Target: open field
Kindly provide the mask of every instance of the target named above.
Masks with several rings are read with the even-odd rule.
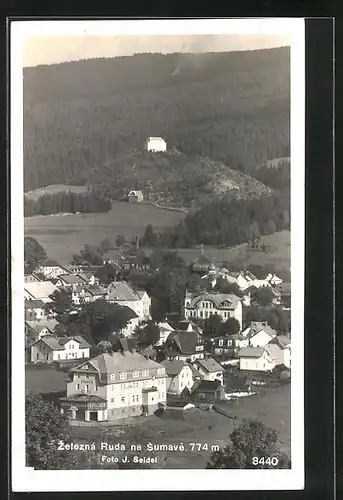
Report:
[[[87,186],[79,186],[60,184],[56,184],[52,185],[39,188],[35,189],[24,194],[27,199],[37,200],[42,196],[46,194],[54,194],[58,192],[67,192],[71,191],[74,193],[84,193],[88,190]]]
[[[146,226],[150,221],[156,231],[175,225],[186,215],[182,212],[166,210],[147,204],[136,205],[123,202],[113,202],[111,212],[103,214],[75,214],[40,216],[25,219],[25,235],[34,237],[45,249],[49,257],[58,261],[62,264],[67,264],[71,259],[73,254],[77,253],[86,244],[97,245],[107,237],[114,243],[117,235],[122,233],[129,242],[133,236],[139,236],[143,234]],[[225,249],[210,247],[204,247],[205,254],[218,263],[224,261],[230,262],[237,261],[247,264],[272,265],[279,271],[289,271],[290,265],[290,232],[286,230],[262,237],[263,241],[266,246],[266,252],[250,248],[245,244],[233,248]],[[179,249],[179,255],[190,263],[199,256],[200,248],[192,249]],[[117,249],[109,252],[108,256],[115,257],[118,253]]]
[[[123,234],[128,241],[133,237],[143,235],[146,225],[150,222],[156,231],[176,225],[186,215],[181,212],[162,209],[153,205],[143,204],[131,204],[123,202],[113,202],[111,211],[107,213],[87,214],[75,214],[40,216],[25,219],[25,236],[34,237],[45,249],[49,257],[58,261],[62,264],[68,264],[74,254],[78,253],[85,244],[94,245],[99,245],[101,241],[108,237],[114,243],[118,234]]]
[[[141,444],[143,449],[149,441],[154,444],[176,445],[183,443],[185,451],[154,452],[145,452],[146,456],[158,457],[157,468],[204,468],[211,453],[211,447],[215,445],[222,447],[227,443],[229,435],[235,427],[239,425],[243,418],[255,418],[278,431],[279,437],[279,447],[288,454],[290,454],[290,397],[291,391],[289,385],[271,389],[264,389],[257,395],[244,398],[234,402],[223,403],[235,420],[226,417],[212,410],[208,411],[197,409],[190,409],[183,421],[169,418],[147,417],[137,417],[129,422],[114,424],[108,426],[72,427],[72,432],[76,441],[86,443],[101,440],[109,442],[129,444],[133,442],[132,436],[137,435],[137,428],[143,437],[145,445]],[[207,444],[209,451],[204,450],[200,451],[192,450],[191,443]],[[120,452],[107,452],[107,455],[122,456]]]

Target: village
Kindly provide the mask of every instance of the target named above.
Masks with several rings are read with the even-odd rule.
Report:
[[[268,272],[263,280],[246,270],[238,272],[231,271],[222,263],[215,263],[206,256],[203,247],[198,256],[189,266],[189,271],[201,286],[191,291],[185,288],[181,308],[158,320],[152,318],[152,299],[147,291],[128,280],[131,270],[143,273],[152,269],[149,257],[143,258],[134,252],[126,252],[115,260],[104,261],[102,266],[95,266],[85,262],[66,266],[49,260],[25,274],[24,294],[25,300],[25,352],[27,367],[53,366],[57,375],[61,371],[68,374],[64,395],[59,398],[60,411],[68,416],[73,425],[119,422],[136,417],[185,412],[194,407],[223,410],[223,402],[254,395],[261,388],[289,382],[291,378],[291,337],[290,328],[271,327],[266,320],[249,320],[244,312],[253,305],[257,311],[263,305],[290,317],[290,285],[275,274]],[[125,319],[110,324],[104,337],[93,339],[76,326],[70,336],[65,327],[86,308],[97,304],[118,312]],[[112,274],[105,279],[101,270],[111,267]],[[100,322],[105,319],[101,317],[95,319]],[[155,268],[154,274],[161,271]]]

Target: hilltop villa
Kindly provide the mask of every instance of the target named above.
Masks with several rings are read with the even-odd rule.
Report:
[[[146,142],[145,146],[146,146],[147,151],[158,152],[163,152],[167,150],[167,145],[165,140],[160,137],[149,137]]]

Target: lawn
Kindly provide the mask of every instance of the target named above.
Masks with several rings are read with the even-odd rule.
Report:
[[[49,257],[58,261],[62,264],[68,264],[74,254],[78,253],[85,244],[94,245],[99,245],[106,237],[114,243],[118,234],[122,234],[129,242],[133,237],[143,235],[147,224],[151,223],[156,231],[176,225],[186,215],[182,212],[166,210],[147,204],[131,204],[123,202],[113,202],[111,211],[107,213],[89,214],[76,214],[41,216],[25,219],[25,236],[30,236],[36,239],[45,249]]]
[[[127,447],[135,441],[131,437],[137,435],[137,430],[144,438],[143,450],[147,443],[174,445],[182,443],[185,447],[184,451],[160,452],[145,452],[145,455],[153,456],[158,458],[158,463],[153,467],[162,468],[204,468],[212,451],[213,446],[223,447],[227,442],[231,431],[245,418],[256,418],[279,432],[279,447],[288,454],[290,453],[290,384],[276,389],[261,390],[261,394],[245,398],[235,402],[222,402],[235,419],[231,419],[215,412],[196,409],[191,409],[183,421],[152,416],[148,417],[137,417],[129,422],[117,423],[106,427],[102,426],[83,427],[73,426],[72,431],[75,441],[87,443],[100,440],[112,443],[124,443]],[[204,450],[191,449],[191,443],[197,443],[208,446],[208,451]],[[114,451],[106,455],[122,456]]]
[[[84,193],[88,190],[87,186],[79,186],[60,184],[56,184],[47,186],[30,191],[24,194],[27,199],[36,200],[42,196],[46,194],[54,194],[58,192],[67,192],[71,191],[74,193]]]

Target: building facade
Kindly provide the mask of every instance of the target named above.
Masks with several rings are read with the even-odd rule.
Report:
[[[129,203],[140,203],[143,201],[144,197],[142,191],[138,190],[131,190],[128,195],[128,199]]]
[[[150,309],[151,311],[151,299],[146,291],[135,290],[127,283],[123,281],[113,282],[108,286],[107,291],[106,299],[110,302],[116,303],[122,306],[126,306],[132,309],[137,315],[141,320],[147,320],[151,318]]]
[[[212,292],[204,292],[200,294],[195,294],[186,292],[184,303],[184,315],[186,319],[198,318],[202,319],[206,319],[213,315],[219,315],[225,323],[230,317],[235,318],[239,323],[241,330],[242,328],[242,302],[240,298],[232,294],[227,294]]]
[[[44,335],[36,342],[31,347],[31,362],[36,363],[51,363],[55,361],[75,360],[85,358],[89,358],[90,354],[90,344],[81,337],[80,336],[70,337],[62,337],[58,338],[51,335]]]
[[[62,411],[67,412],[71,419],[83,420],[87,421],[92,420],[99,421],[114,420],[136,416],[153,414],[158,408],[166,404],[166,383],[167,377],[163,365],[147,359],[133,350],[110,353],[104,353],[76,367],[70,371],[70,381],[67,385],[67,398],[61,398]]]
[[[147,150],[147,151],[158,152],[165,152],[167,149],[167,145],[165,140],[160,137],[149,137],[146,142],[145,146]]]
[[[189,365],[182,361],[176,360],[165,360],[161,363],[165,368],[167,376],[167,393],[175,395],[179,395],[187,388],[190,392],[194,383],[193,377],[193,373],[192,369]]]

